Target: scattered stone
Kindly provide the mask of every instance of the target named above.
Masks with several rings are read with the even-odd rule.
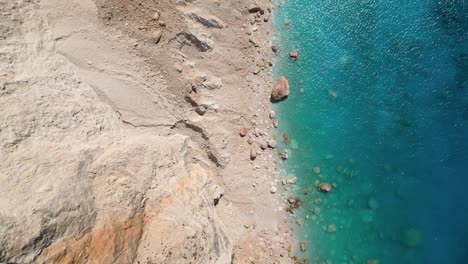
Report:
[[[272,122],[273,125],[276,129],[279,125],[279,121],[277,119],[273,119]]]
[[[255,146],[251,146],[250,151],[250,156],[251,160],[253,160],[257,157],[258,151],[256,147]]]
[[[159,23],[159,27],[160,26],[164,28],[166,27],[166,23],[163,21],[159,21],[158,25]]]
[[[271,119],[275,119],[276,115],[275,111],[271,110],[269,116]]]
[[[253,46],[254,44],[254,47],[259,47],[259,43],[258,45],[257,41],[253,40],[255,39],[249,38],[249,44],[250,42]]]
[[[264,14],[265,8],[263,4],[259,2],[254,2],[256,3],[253,3],[249,6],[248,11],[251,13],[255,13],[259,12],[260,14]]]
[[[180,73],[183,71],[183,66],[181,64],[177,63],[174,65],[174,67],[176,70],[177,71]]]
[[[288,133],[286,131],[283,135],[284,142],[287,144],[290,142],[290,138]]]
[[[203,116],[206,112],[206,110],[207,110],[205,106],[201,105],[201,106],[196,107],[195,111],[197,112],[195,113],[199,113],[198,114]]]
[[[153,43],[158,44],[160,41],[162,36],[162,32],[159,30],[154,31],[151,35],[150,39],[151,39]]]
[[[246,136],[248,132],[247,128],[243,127],[242,127],[239,132],[239,133],[241,137],[245,137]]]
[[[271,48],[273,52],[277,55],[278,55],[280,51],[277,45],[272,45]]]
[[[273,149],[277,147],[277,142],[274,140],[272,139],[268,141],[268,146]]]
[[[253,131],[253,134],[257,137],[262,136],[260,134],[260,130],[257,128],[256,127]]]
[[[316,166],[313,168],[313,172],[316,174],[320,174],[320,170],[321,171],[319,166]]]
[[[296,180],[296,177],[294,176],[290,176],[290,177],[283,179],[282,178],[282,183],[283,185],[290,184],[294,184]]]
[[[298,52],[296,50],[292,50],[292,52],[291,50],[289,54],[290,58],[291,58],[295,60],[298,58]]]
[[[285,148],[285,150],[281,151],[278,152],[278,156],[282,159],[284,160],[288,159],[288,152]]]
[[[318,198],[314,200],[314,204],[319,205],[320,205],[322,201],[320,200],[322,199]]]
[[[159,20],[160,17],[160,13],[157,11],[153,14],[152,19],[155,20]]]
[[[277,188],[274,186],[273,185],[270,189],[270,193],[272,193],[273,194],[277,192]]]
[[[289,197],[287,200],[290,206],[286,207],[286,210],[292,213],[294,213],[294,209],[295,209],[299,208],[302,203],[302,201],[298,198],[293,197]]]
[[[214,76],[206,76],[205,82],[204,80],[202,84],[206,89],[212,90],[215,90],[220,89],[223,85],[222,79],[218,77]]]
[[[260,143],[260,147],[262,150],[266,150],[268,147],[268,143],[264,141]]]
[[[300,250],[303,252],[307,251],[307,242],[305,241],[301,241],[300,244]]]
[[[251,145],[253,144],[254,140],[253,139],[249,137],[247,140],[247,143]]]
[[[271,93],[271,100],[275,101],[279,101],[288,97],[289,93],[289,85],[287,79],[283,76],[281,76],[276,82]]]
[[[332,189],[332,185],[329,183],[322,183],[318,185],[318,190],[322,192],[327,192],[327,193],[331,191]]]

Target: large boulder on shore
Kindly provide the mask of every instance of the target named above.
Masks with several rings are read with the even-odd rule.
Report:
[[[275,101],[279,101],[284,99],[285,98],[289,95],[289,84],[287,80],[284,76],[280,76],[282,77],[279,77],[275,84],[271,93],[271,100]]]

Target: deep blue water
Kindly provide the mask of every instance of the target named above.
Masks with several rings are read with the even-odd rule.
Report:
[[[277,132],[279,138],[287,131],[292,141],[279,147],[289,149],[289,159],[283,162],[284,174],[297,176],[298,181],[290,192],[304,201],[293,217],[303,223],[296,226],[298,240],[308,240],[308,250],[303,254],[313,263],[364,263],[375,259],[381,263],[468,263],[468,3],[463,0],[411,0],[407,1],[347,0],[279,0],[275,13],[275,40],[282,53],[275,59],[275,76],[285,75],[290,82],[291,92],[290,98],[274,106],[279,114],[280,126]],[[316,183],[331,182],[336,186],[329,194],[316,192]],[[292,48],[299,52],[299,59],[293,62],[287,55]],[[313,173],[314,167],[320,167],[320,173]]]

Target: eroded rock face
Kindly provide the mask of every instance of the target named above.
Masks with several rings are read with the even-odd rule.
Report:
[[[284,76],[280,76],[282,77],[279,77],[274,86],[271,93],[271,100],[275,101],[279,101],[285,99],[289,94],[289,84],[287,80]]]
[[[34,13],[37,7],[26,0],[0,6],[0,11],[5,14],[5,38],[0,38],[0,50],[8,60],[1,61],[4,82],[0,91],[0,199],[0,263],[132,263],[136,262],[169,263],[227,263],[231,257],[232,245],[214,209],[214,199],[220,199],[224,191],[218,177],[208,163],[201,162],[204,151],[193,139],[179,133],[159,135],[143,128],[150,127],[155,129],[175,124],[173,119],[159,118],[151,100],[157,94],[150,94],[139,80],[139,74],[124,62],[135,62],[135,58],[128,59],[126,49],[119,46],[117,41],[100,39],[102,45],[113,43],[112,49],[94,49],[93,36],[101,36],[98,31],[88,35],[86,45],[80,45],[85,38],[77,33],[61,44],[59,53],[47,26],[53,26]],[[115,81],[124,79],[114,73],[125,71],[135,79],[128,86],[116,81],[107,86],[110,75]],[[118,94],[127,92],[129,86],[135,93],[130,101]],[[165,87],[155,81],[154,85],[161,92]],[[113,67],[114,72],[95,69]],[[161,100],[161,109],[171,107]],[[122,64],[113,63],[112,58],[118,59]],[[87,55],[90,63],[81,62]],[[50,0],[49,4],[55,8],[54,2]],[[145,99],[152,103],[145,105]]]

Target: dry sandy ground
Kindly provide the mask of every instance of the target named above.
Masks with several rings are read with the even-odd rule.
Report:
[[[180,0],[0,0],[0,211],[0,263],[292,263],[293,253],[291,233],[280,193],[270,194],[273,185],[280,189],[274,149],[261,150],[259,144],[272,139],[269,96],[271,89],[271,36],[269,20],[271,4],[265,0],[261,12],[248,13],[252,1]],[[258,152],[256,159],[252,161],[247,138],[252,138]],[[245,137],[239,137],[240,127],[247,127],[249,134]]]

